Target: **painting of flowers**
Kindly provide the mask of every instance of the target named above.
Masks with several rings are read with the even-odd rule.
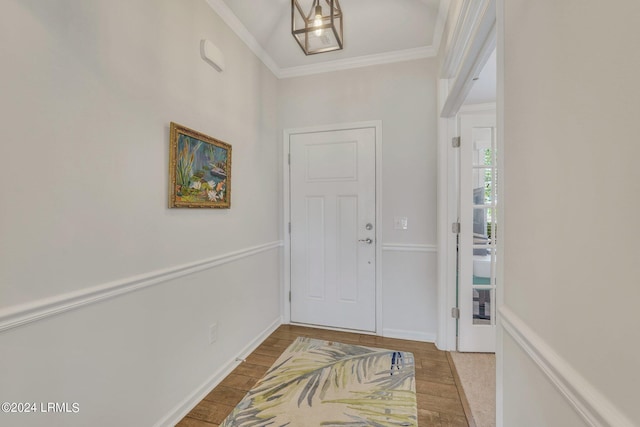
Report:
[[[170,126],[170,170],[169,207],[206,208],[230,208],[231,186],[231,161],[232,147],[228,144],[193,130],[172,122]]]

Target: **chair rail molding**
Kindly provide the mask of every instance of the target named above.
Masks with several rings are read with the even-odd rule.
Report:
[[[386,243],[382,244],[382,251],[407,252],[414,252],[433,253],[437,253],[437,246],[432,244],[416,244],[394,243]]]
[[[23,304],[6,307],[0,310],[0,333],[33,322],[85,306],[109,299],[152,286],[174,279],[192,274],[275,249],[283,246],[283,241],[274,241],[266,244],[259,245],[201,260],[106,283],[101,285],[57,295]]]
[[[505,305],[499,309],[499,317],[503,328],[536,364],[590,427],[634,427],[635,425],[608,400],[604,395],[591,384],[566,361],[559,355],[519,317]]]

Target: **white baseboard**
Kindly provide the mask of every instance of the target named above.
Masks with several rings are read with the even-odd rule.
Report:
[[[217,371],[209,378],[197,389],[154,425],[154,427],[173,427],[183,418],[227,376],[242,362],[238,362],[234,356],[234,359],[230,360]],[[272,333],[282,324],[282,317],[278,318],[268,327],[248,344],[247,344],[236,358],[244,359],[250,354]]]
[[[11,306],[0,310],[0,333],[10,329],[47,318],[51,316],[92,304],[188,275],[248,257],[283,246],[283,241],[275,241],[269,243],[232,252],[207,259],[172,267],[111,282],[89,288],[79,290],[15,306]]]
[[[499,309],[500,318],[502,327],[536,364],[566,399],[575,410],[586,422],[590,427],[638,427],[623,414],[597,389],[591,384],[564,359],[559,355],[521,319],[505,305]]]
[[[412,331],[395,329],[389,329],[385,328],[383,331],[383,337],[417,341],[434,343],[436,339],[436,333],[428,333],[416,331]]]

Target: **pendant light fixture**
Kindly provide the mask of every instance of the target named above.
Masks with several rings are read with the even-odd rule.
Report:
[[[291,10],[292,34],[306,55],[328,52],[343,49],[343,26],[342,11],[340,7],[339,0],[312,0],[309,12],[305,13],[299,3],[299,0],[291,0]]]

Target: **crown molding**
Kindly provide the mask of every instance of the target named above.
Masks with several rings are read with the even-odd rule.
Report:
[[[438,19],[434,36],[434,42],[432,46],[428,46],[362,56],[308,65],[280,68],[272,58],[226,4],[223,0],[206,0],[207,4],[211,7],[230,28],[265,65],[278,79],[289,78],[357,68],[433,57],[437,56],[439,46],[442,36],[450,0],[443,0],[440,6]]]
[[[289,78],[350,69],[375,65],[379,65],[412,60],[435,57],[437,54],[437,50],[431,46],[422,47],[369,55],[362,56],[308,65],[285,68],[281,69],[279,78]]]
[[[229,7],[225,4],[223,0],[206,0],[207,3],[220,17],[230,28],[265,65],[276,77],[279,77],[280,69],[270,55],[266,52],[255,38],[241,22]]]

